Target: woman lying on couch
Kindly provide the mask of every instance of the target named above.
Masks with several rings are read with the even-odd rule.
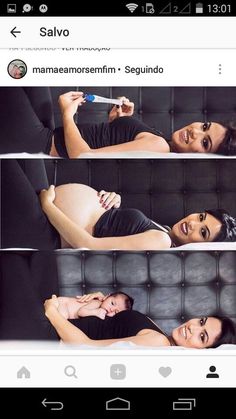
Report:
[[[156,223],[145,216],[141,211],[130,208],[113,208],[108,210],[102,207],[98,207],[97,191],[87,186],[79,184],[61,185],[57,189],[52,186],[47,190],[43,190],[40,195],[42,208],[51,223],[60,235],[62,247],[84,247],[94,250],[105,249],[134,250],[155,250],[166,249],[189,243],[223,241],[236,241],[236,220],[228,214],[222,210],[207,210],[201,213],[191,214],[178,222],[171,228]]]
[[[45,301],[45,314],[63,342],[69,344],[84,344],[94,346],[106,346],[118,342],[124,341],[131,342],[137,345],[154,347],[163,346],[179,346],[198,349],[209,348],[213,348],[223,344],[236,343],[236,334],[233,322],[229,318],[209,317],[204,317],[192,319],[172,330],[171,336],[167,336],[149,317],[137,311],[129,310],[124,310],[112,317],[106,317],[104,321],[97,317],[93,316],[68,321],[59,313],[59,300],[54,294],[51,299]]]
[[[236,155],[236,130],[233,122],[228,123],[210,122],[194,122],[174,132],[169,140],[164,138],[163,134],[133,117],[134,109],[134,104],[125,97],[121,98],[124,104],[113,107],[109,115],[109,122],[83,124],[74,122],[74,116],[80,106],[85,104],[83,92],[69,92],[59,96],[59,102],[63,126],[54,130],[53,106],[49,87],[41,87],[15,88],[0,88],[0,112],[1,130],[0,153],[18,153],[22,152],[35,153],[42,152],[55,157],[59,156],[67,158],[77,158],[83,153],[93,153],[96,157],[97,152],[109,153],[111,152],[142,151],[165,153],[173,152],[182,153],[216,153],[226,155]]]
[[[109,122],[100,124],[80,124],[76,125],[74,121],[74,116],[80,106],[85,103],[83,92],[69,92],[60,96],[59,101],[62,116],[63,126],[55,130],[53,139],[55,148],[51,149],[51,155],[73,158],[79,157],[81,153],[88,153],[95,154],[99,152],[107,153],[114,152],[137,151],[145,151],[163,153],[175,152],[178,153],[216,153],[230,155],[236,155],[236,130],[233,123],[201,122],[194,122],[173,132],[170,140],[165,139],[162,133],[154,129],[137,119],[133,118],[134,108],[134,103],[129,101],[130,100],[122,96],[123,105],[113,107],[109,115]]]
[[[147,316],[139,312],[122,306],[117,309],[115,315],[111,315],[100,318],[94,314],[90,316],[85,312],[86,316],[73,319],[66,319],[70,316],[65,316],[64,297],[58,297],[54,295],[43,303],[42,296],[38,291],[37,285],[27,273],[21,256],[15,255],[9,255],[4,258],[3,275],[0,285],[1,294],[0,315],[0,340],[40,340],[61,341],[68,344],[99,346],[104,346],[123,341],[149,347],[168,346],[180,346],[200,349],[214,347],[224,344],[231,344],[236,343],[235,326],[229,318],[209,317],[202,317],[189,320],[172,331],[171,336],[166,334]],[[80,302],[89,304],[96,299],[104,302],[104,295],[100,292],[95,292],[79,299]],[[69,307],[69,311],[74,311],[74,303],[73,305]],[[43,285],[48,287],[51,283]],[[57,288],[56,284],[50,286]],[[11,275],[5,275],[10,271]]]
[[[17,161],[13,160],[3,160],[2,165],[2,177],[4,181],[2,185],[2,247],[24,247],[37,248],[43,250],[51,250],[57,248],[87,248],[93,250],[107,250],[111,249],[126,250],[159,250],[191,243],[221,241],[236,241],[236,220],[223,210],[206,210],[200,213],[191,214],[176,223],[172,228],[161,225],[145,216],[141,211],[131,208],[120,208],[120,196],[113,193],[106,193],[102,190],[101,195],[95,190],[86,185],[78,184],[67,184],[56,187],[52,186],[47,190],[42,190],[40,194],[40,202],[37,194]]]

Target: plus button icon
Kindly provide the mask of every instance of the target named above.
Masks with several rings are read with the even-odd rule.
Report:
[[[122,369],[121,371],[118,367],[114,372],[116,374],[117,378],[118,378],[121,373],[122,375]]]
[[[123,364],[112,364],[110,368],[110,375],[111,379],[120,380],[124,379],[126,376],[126,366]]]

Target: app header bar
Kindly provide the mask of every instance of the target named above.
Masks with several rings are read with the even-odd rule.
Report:
[[[0,48],[55,47],[59,48],[63,47],[68,48],[75,47],[98,48],[96,47],[111,48],[188,48],[194,49],[199,48],[236,48],[236,39],[235,34],[236,18],[205,18],[200,20],[196,17],[191,17],[188,19],[167,17],[163,19],[156,17],[150,20],[148,17],[143,18],[139,17],[131,18],[102,17],[99,19],[93,17],[81,18],[71,17],[66,19],[61,17],[54,18],[46,17],[43,20],[37,16],[30,19],[25,19],[22,17],[16,17],[11,20],[0,17]]]

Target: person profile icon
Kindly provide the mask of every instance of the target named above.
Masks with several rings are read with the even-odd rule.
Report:
[[[8,65],[7,69],[8,73],[12,78],[16,79],[20,79],[24,77],[27,72],[27,67],[24,61],[23,61],[19,59],[14,59],[16,60],[12,60]]]
[[[216,367],[214,366],[210,366],[209,368],[210,374],[209,372],[206,376],[206,378],[219,378],[219,374],[216,373],[215,370],[216,372]]]

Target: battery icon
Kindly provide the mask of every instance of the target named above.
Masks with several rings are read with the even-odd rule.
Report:
[[[196,5],[196,9],[195,10],[196,14],[200,14],[203,13],[203,3],[197,3]]]

